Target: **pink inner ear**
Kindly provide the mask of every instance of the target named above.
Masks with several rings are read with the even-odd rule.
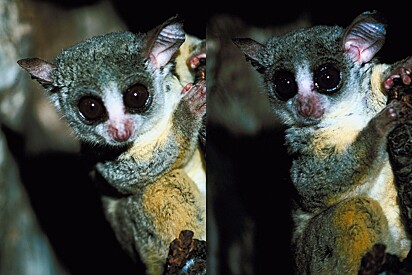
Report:
[[[36,79],[42,83],[51,83],[52,81],[52,73],[55,68],[53,64],[43,60],[39,58],[26,58],[28,59],[23,59],[16,62],[20,65],[20,66],[29,72],[32,77]]]
[[[150,59],[157,69],[167,64],[172,57],[181,45],[185,40],[185,34],[180,23],[176,23],[167,26],[161,31],[156,40],[150,54]]]
[[[344,33],[342,42],[344,51],[357,62],[364,63],[369,62],[381,48],[385,41],[386,29],[385,24],[381,23],[375,13],[363,13],[353,20],[350,26],[348,26]]]
[[[345,52],[355,60],[355,61],[363,63],[362,62],[361,53],[359,48],[355,45],[352,44],[351,41],[347,41],[349,42],[346,42],[344,48],[345,46]]]
[[[159,68],[167,64],[175,52],[176,51],[172,48],[168,48],[170,49],[158,49],[158,52],[153,52],[150,54],[150,58],[152,62],[156,68]],[[156,49],[154,48],[153,50],[155,51]]]
[[[383,45],[383,42],[379,41],[375,43],[371,44],[361,43],[364,41],[354,39],[353,40],[349,40],[345,42],[344,48],[347,54],[351,56],[354,60],[361,63],[365,63],[369,61],[370,61]]]
[[[43,79],[43,80],[48,82],[52,82],[52,77],[51,77],[53,69],[54,71],[54,67],[52,64],[48,63],[45,63],[38,67],[36,69],[37,76],[39,79]]]

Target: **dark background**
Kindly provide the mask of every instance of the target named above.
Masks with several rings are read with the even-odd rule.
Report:
[[[289,251],[292,225],[289,213],[291,207],[290,200],[293,196],[293,190],[289,184],[288,173],[290,161],[283,146],[282,132],[277,129],[264,129],[253,136],[243,135],[236,135],[218,124],[210,123],[207,128],[208,142],[208,206],[214,205],[213,214],[217,222],[217,232],[220,239],[218,257],[220,261],[219,274],[232,274],[229,267],[233,262],[228,258],[236,244],[240,250],[247,250],[251,261],[239,261],[238,265],[246,264],[251,265],[254,272],[249,274],[290,274],[292,271]],[[300,3],[296,1],[275,1],[265,4],[260,1],[254,1],[243,4],[227,6],[219,5],[208,6],[208,19],[217,14],[223,14],[240,17],[246,25],[264,28],[296,22],[301,16],[308,16],[313,25],[333,25],[348,26],[356,16],[365,11],[379,10],[388,23],[386,41],[378,56],[383,63],[391,63],[412,55],[411,39],[411,4],[402,4],[395,2],[378,4],[377,1],[358,1],[353,4],[347,1],[326,1],[322,4],[315,1]],[[252,245],[239,245],[247,232],[245,225],[252,220],[254,225],[254,233]],[[223,79],[227,82],[240,82],[244,80]],[[240,86],[233,84],[234,90]]]
[[[160,24],[167,19],[175,15],[180,15],[184,20],[185,31],[200,38],[205,38],[206,34],[206,26],[207,12],[209,9],[206,2],[201,5],[196,5],[196,3],[185,4],[174,1],[163,2],[151,1],[146,1],[143,3],[135,1],[121,0],[110,0],[113,4],[119,13],[119,14],[128,26],[130,31],[137,32],[144,32]],[[45,0],[66,8],[70,9],[99,2],[99,0]]]
[[[81,274],[119,274],[123,275],[134,274],[144,274],[144,267],[139,261],[135,264],[119,246],[110,227],[103,214],[99,195],[97,189],[90,180],[87,169],[80,156],[74,153],[55,151],[47,151],[36,154],[26,154],[27,142],[23,136],[4,126],[2,128],[8,140],[9,146],[19,165],[22,180],[29,196],[32,207],[36,214],[41,227],[49,239],[59,259],[69,273],[74,275]],[[119,1],[113,0],[113,4],[131,32],[145,32],[160,24],[169,18],[178,14],[183,18],[185,31],[200,38],[205,38],[206,30],[206,8],[196,10],[182,9],[174,2],[163,3],[153,2],[144,4],[136,1]],[[68,10],[74,10],[97,2],[98,1],[66,0],[47,0],[42,2],[49,2]]]
[[[65,265],[71,274],[143,274],[143,267],[139,264],[137,273],[134,265],[119,247],[110,229],[103,216],[98,195],[78,155],[53,152],[28,158],[24,154],[25,139],[5,129],[14,153],[21,166],[23,180],[26,186],[35,211],[59,258]],[[246,212],[254,217],[258,228],[259,238],[254,252],[261,271],[265,269],[276,270],[289,267],[288,258],[276,256],[279,251],[287,255],[290,225],[288,219],[290,189],[272,181],[284,177],[287,166],[285,153],[279,146],[282,140],[276,132],[264,132],[252,138],[234,136],[222,129],[212,125],[207,136],[213,149],[208,159],[209,169],[216,169],[211,173],[225,177],[226,182],[237,182],[236,186],[230,183],[226,185],[227,199],[230,200],[237,191],[242,196],[234,198],[233,208],[220,209],[228,214]],[[409,44],[411,33],[411,8],[396,2],[377,5],[375,1],[359,1],[354,3],[329,1],[324,4],[309,1],[305,4],[290,1],[279,6],[277,2],[266,4],[254,1],[244,6],[237,4],[224,5],[205,1],[201,3],[177,4],[174,0],[167,3],[126,1],[112,1],[131,31],[147,31],[177,13],[183,17],[186,32],[202,38],[206,38],[206,28],[208,21],[214,14],[223,13],[237,15],[250,24],[264,27],[293,21],[304,13],[308,14],[314,24],[337,24],[346,27],[360,12],[376,9],[381,11],[388,20],[387,41],[380,53],[384,62],[392,62],[412,54],[412,49]],[[68,9],[94,2],[94,1],[52,0]],[[229,220],[225,226],[227,231],[236,232],[236,223]],[[223,160],[232,164],[223,168],[218,164]],[[27,182],[40,182],[42,189],[35,187]],[[272,156],[268,161],[261,156]]]
[[[318,1],[283,1],[281,5],[275,2],[269,7],[261,1],[255,1],[251,4],[245,5],[233,5],[229,6],[215,5],[212,7],[208,7],[208,16],[218,13],[232,14],[238,16],[248,23],[256,26],[265,27],[291,22],[304,14],[308,14],[314,25],[322,24],[327,25],[339,25],[343,27],[347,26],[356,16],[365,11],[369,11],[376,10],[382,13],[388,24],[387,31],[387,40],[379,54],[385,58],[381,60],[391,62],[403,58],[412,53],[410,38],[412,31],[412,3],[408,1],[385,1],[381,2],[368,0],[366,1],[326,1],[322,2]]]

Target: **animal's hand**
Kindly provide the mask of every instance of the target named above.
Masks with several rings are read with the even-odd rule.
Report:
[[[199,116],[200,117],[204,115],[206,111],[206,82],[205,80],[201,80],[201,81],[195,84],[190,83],[186,85],[182,91],[184,95],[182,100],[184,105],[185,104],[188,108],[189,112],[195,116]]]
[[[384,88],[387,90],[391,89],[395,84],[397,78],[398,79],[405,85],[410,85],[411,83],[412,61],[412,55],[404,60],[396,64],[395,65],[391,72],[389,77],[387,77],[384,81]]]

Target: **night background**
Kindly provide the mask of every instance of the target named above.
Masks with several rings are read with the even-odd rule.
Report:
[[[220,38],[219,49],[211,48],[210,62],[208,49],[208,85],[211,99],[224,90],[230,97],[231,102],[250,102],[241,111],[227,116],[243,114],[234,125],[227,120],[224,108],[227,101],[219,99],[208,101],[208,113],[211,117],[208,132],[207,159],[208,195],[208,217],[212,216],[208,238],[210,247],[219,249],[214,255],[219,262],[213,262],[215,270],[209,270],[208,274],[231,274],[230,264],[247,265],[252,274],[261,274],[268,270],[275,272],[290,267],[288,251],[291,225],[289,217],[290,199],[293,193],[288,183],[287,173],[289,161],[282,144],[281,130],[277,122],[272,120],[264,98],[255,98],[257,94],[249,94],[258,85],[254,80],[244,76],[255,76],[250,66],[234,46],[226,41],[232,37],[219,37],[227,33],[218,31],[231,29],[230,35],[236,36],[251,33],[249,29],[271,29],[295,23],[304,16],[307,23],[314,25],[321,24],[346,26],[361,12],[375,9],[382,12],[388,23],[386,43],[378,54],[383,62],[393,62],[412,54],[412,48],[409,44],[411,31],[411,6],[387,4],[377,6],[376,1],[361,1],[351,4],[344,2],[330,2],[326,4],[286,2],[279,6],[274,2],[270,6],[256,1],[245,6],[232,4],[228,7],[205,1],[200,5],[180,7],[175,2],[163,3],[146,2],[137,8],[138,2],[113,0],[113,5],[129,31],[145,32],[178,13],[184,20],[184,28],[187,33],[203,38]],[[104,218],[98,195],[78,154],[72,150],[49,149],[34,153],[27,153],[28,145],[27,137],[3,126],[11,150],[20,168],[22,180],[40,224],[48,237],[59,259],[71,274],[142,274],[143,266],[136,267],[119,247],[109,226]],[[93,4],[99,1],[62,1],[56,0],[49,3],[68,11]],[[239,264],[228,261],[229,250],[234,244],[238,245],[242,259],[249,259]],[[224,26],[219,22],[242,23],[230,29],[230,25]],[[254,123],[246,125],[249,114],[255,118]],[[238,74],[237,70],[247,70]]]
[[[208,215],[212,217],[208,221],[209,250],[214,244],[214,235],[219,236],[218,248],[213,262],[218,274],[288,274],[292,272],[289,252],[292,223],[290,219],[290,200],[294,194],[288,178],[288,170],[291,162],[283,146],[282,129],[278,122],[272,117],[265,95],[258,80],[258,75],[230,39],[238,37],[250,37],[262,43],[272,35],[289,31],[299,27],[305,27],[319,24],[348,26],[356,16],[365,11],[379,10],[387,21],[387,31],[386,42],[377,55],[383,63],[392,63],[412,55],[412,48],[410,44],[411,24],[411,4],[405,5],[398,2],[379,4],[375,1],[358,1],[353,3],[346,1],[327,1],[321,4],[315,1],[298,2],[294,1],[273,2],[270,6],[259,1],[227,7],[216,5],[208,9],[207,39],[208,43],[208,114],[209,118],[208,131]],[[233,266],[238,267],[238,272],[234,272]]]

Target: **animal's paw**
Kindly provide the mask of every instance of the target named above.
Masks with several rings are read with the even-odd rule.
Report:
[[[190,69],[195,71],[196,75],[195,78],[195,82],[198,82],[206,79],[206,52],[205,43],[202,43],[198,45],[198,46],[193,52],[187,59],[186,62]]]
[[[382,136],[386,136],[397,126],[405,122],[405,115],[404,115],[407,111],[408,106],[405,102],[401,101],[393,100],[379,113],[369,122],[376,131],[377,135]]]
[[[202,116],[201,115],[205,114],[206,110],[206,82],[205,80],[201,80],[201,81],[195,84],[191,83],[188,84],[183,88],[182,93],[184,94],[183,99],[183,100],[187,105],[191,114]]]
[[[200,66],[201,65],[205,64],[206,60],[206,50],[205,43],[203,42],[197,45],[193,51],[189,56],[186,61],[188,66],[192,69],[194,70]]]
[[[384,83],[384,88],[387,90],[391,89],[394,85],[400,83],[398,84],[410,85],[411,83],[412,61],[412,55],[404,60],[395,65],[390,74],[390,76],[385,79],[383,85]]]

